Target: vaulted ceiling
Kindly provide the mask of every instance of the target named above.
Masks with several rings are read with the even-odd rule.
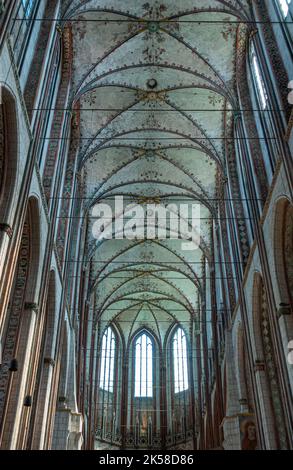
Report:
[[[113,206],[115,196],[122,195],[130,203],[146,205],[149,201],[164,204],[190,201],[201,204],[201,241],[199,250],[183,251],[181,240],[106,240],[97,242],[92,236],[90,216],[86,249],[87,262],[91,264],[91,291],[95,299],[95,317],[106,323],[113,320],[125,336],[125,342],[139,327],[149,327],[163,343],[167,330],[177,321],[187,327],[192,318],[197,319],[201,287],[203,253],[209,259],[212,251],[211,236],[212,225],[217,213],[217,196],[221,182],[226,174],[226,139],[233,133],[233,109],[237,109],[236,76],[236,58],[242,51],[238,35],[240,22],[249,20],[249,0],[165,0],[159,1],[131,0],[100,0],[64,2],[64,19],[71,21],[73,36],[73,84],[72,103],[78,103],[80,111],[80,133],[79,170],[84,182],[85,211],[89,214],[93,203],[106,202]]]

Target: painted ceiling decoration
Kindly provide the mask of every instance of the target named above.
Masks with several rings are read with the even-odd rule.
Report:
[[[85,212],[88,219],[87,262],[90,267],[91,297],[95,313],[95,321],[100,320],[105,327],[113,321],[124,336],[125,343],[139,328],[149,328],[163,342],[166,334],[175,322],[187,327],[191,320],[200,321],[198,316],[202,285],[203,256],[210,261],[212,229],[217,222],[218,195],[227,175],[227,139],[233,136],[233,116],[238,107],[236,95],[236,66],[245,46],[245,39],[250,31],[248,0],[169,0],[162,1],[128,0],[100,0],[78,1],[63,1],[63,25],[70,23],[73,36],[73,92],[71,98],[72,107],[78,107],[80,132],[79,172],[84,183]],[[180,240],[95,240],[92,234],[91,209],[96,202],[107,202],[114,209],[115,197],[122,195],[129,204],[145,206],[149,203],[166,205],[176,202],[192,202],[201,204],[201,234],[199,249],[192,251],[184,251]]]

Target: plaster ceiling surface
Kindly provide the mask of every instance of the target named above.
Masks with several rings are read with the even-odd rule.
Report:
[[[212,225],[217,213],[217,197],[221,176],[225,176],[225,139],[233,133],[233,109],[236,102],[236,55],[241,53],[237,37],[240,22],[249,20],[249,5],[247,0],[166,0],[159,1],[131,0],[63,1],[63,18],[71,23],[73,38],[73,92],[71,98],[73,104],[78,104],[80,133],[79,170],[84,182],[84,208],[88,222],[86,245],[87,262],[91,265],[90,280],[96,320],[101,319],[103,326],[113,321],[123,334],[126,342],[140,328],[149,328],[163,342],[167,331],[176,321],[187,327],[193,318],[197,322],[202,284],[203,254],[210,260]],[[186,202],[200,205],[200,232],[199,245],[196,250],[185,250],[182,239],[139,240],[117,239],[97,240],[92,235],[93,224],[92,207],[97,203],[107,203],[114,215],[106,229],[111,233],[115,221],[115,197],[122,195],[133,209],[151,204],[153,208]]]

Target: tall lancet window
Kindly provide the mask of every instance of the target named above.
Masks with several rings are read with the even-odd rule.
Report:
[[[115,336],[111,327],[108,327],[103,336],[102,343],[101,359],[100,388],[109,392],[113,392],[114,384],[114,373],[115,351]]]
[[[31,14],[33,9],[34,3],[35,0],[22,0],[22,4],[24,9],[25,15],[26,18],[30,18]]]
[[[152,341],[146,333],[142,333],[137,339],[135,343],[135,397],[146,397],[150,398],[153,397],[153,345]]]
[[[277,0],[279,4],[281,10],[284,17],[285,18],[287,18],[289,11],[289,6],[291,2],[291,0]]]
[[[254,47],[252,46],[251,54],[251,58],[254,76],[257,89],[258,96],[260,104],[262,110],[265,110],[267,107],[267,94],[262,75],[260,67],[258,58],[255,51]]]
[[[99,344],[100,372],[98,379],[99,389],[98,387],[97,405],[96,439],[113,443],[119,443],[121,439],[121,416],[119,412],[119,398],[121,394],[121,345],[119,336],[115,331],[114,326],[109,326],[104,332]]]
[[[20,74],[23,63],[26,51],[29,46],[31,34],[30,34],[34,27],[35,23],[32,19],[34,13],[37,9],[38,5],[40,4],[40,0],[22,0],[16,3],[16,7],[14,10],[13,18],[11,22],[10,32],[11,44],[14,50],[14,54]]]
[[[174,375],[174,389],[175,393],[182,392],[189,389],[188,376],[187,348],[186,336],[182,328],[178,328],[175,333],[173,339],[173,353]]]

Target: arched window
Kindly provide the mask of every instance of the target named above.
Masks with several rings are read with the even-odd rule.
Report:
[[[172,347],[173,349],[173,355],[174,377],[174,392],[178,393],[189,389],[188,376],[187,349],[187,345],[186,336],[182,328],[178,328],[174,334]]]
[[[34,4],[34,0],[22,0],[22,4],[24,9],[24,13],[26,18],[30,18],[33,8]]]
[[[101,363],[100,384],[100,388],[109,392],[113,392],[114,382],[114,374],[115,352],[115,336],[111,327],[108,327],[105,332],[102,339]]]
[[[99,387],[96,399],[97,418],[96,425],[96,439],[113,443],[117,443],[121,441],[120,424],[121,426],[121,414],[119,409],[121,393],[122,375],[121,371],[122,369],[121,357],[122,350],[121,339],[115,330],[115,326],[108,326],[105,330],[100,345],[101,349],[100,360],[100,376],[98,380]]]
[[[135,397],[153,397],[153,344],[151,339],[146,333],[142,333],[137,339],[135,343],[135,385],[134,389]]]
[[[266,90],[262,76],[261,70],[259,65],[259,61],[254,48],[253,43],[251,46],[251,59],[254,77],[261,109],[264,110],[267,108],[267,94]]]
[[[291,0],[277,0],[279,4],[282,14],[284,18],[287,18],[289,11],[289,6],[291,2]]]

